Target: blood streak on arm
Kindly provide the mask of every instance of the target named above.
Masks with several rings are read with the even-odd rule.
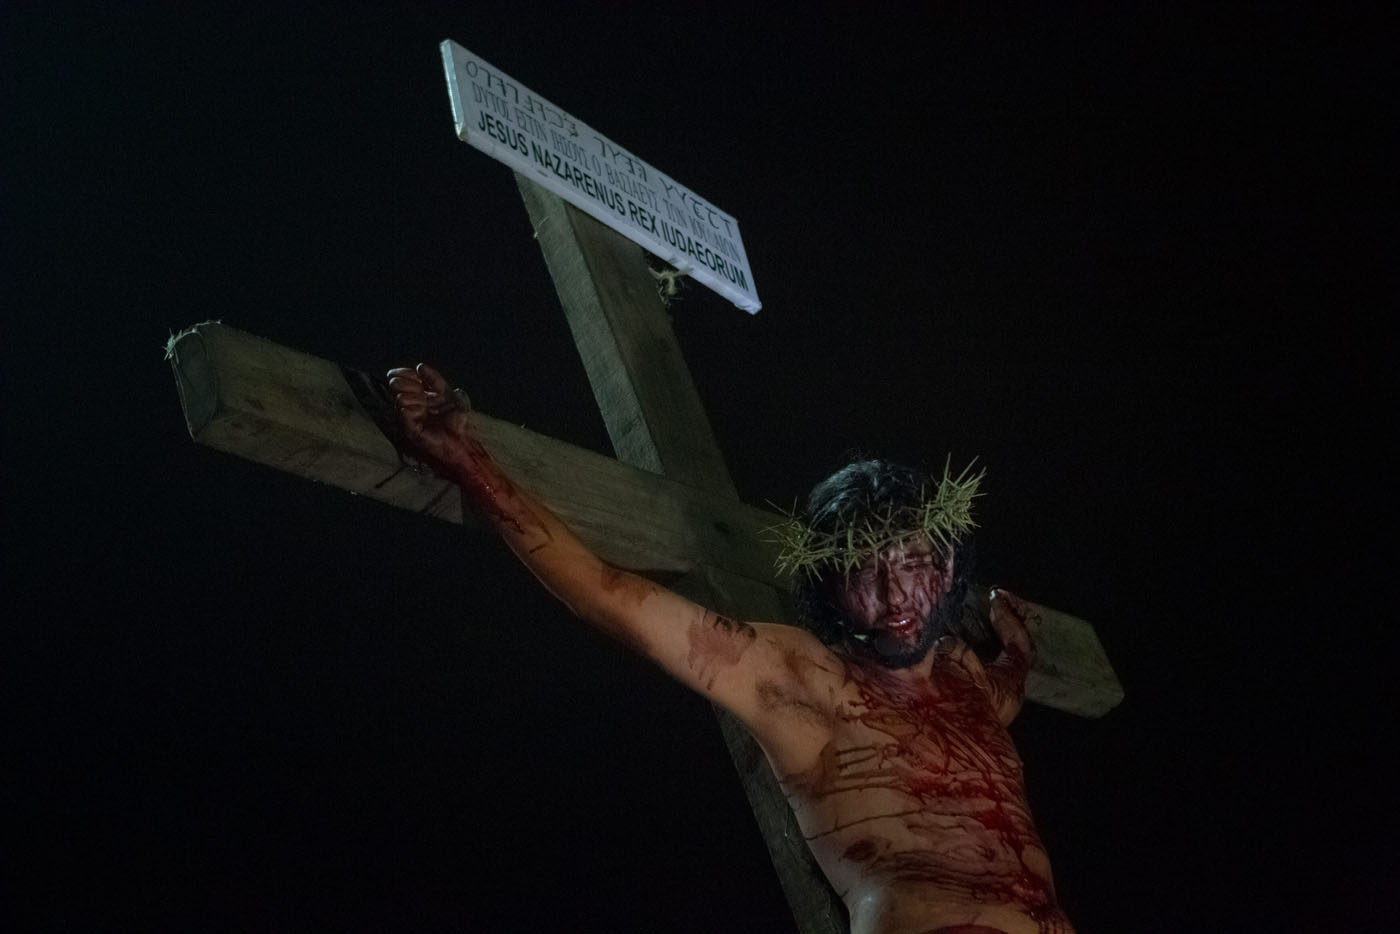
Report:
[[[548,544],[553,539],[547,527],[521,497],[515,487],[499,468],[489,453],[474,437],[468,441],[466,452],[456,466],[455,474],[474,507],[493,520],[503,532],[510,530],[522,538],[526,537],[525,524],[539,530],[544,540],[530,550],[535,550]]]
[[[603,563],[597,579],[596,597],[585,597],[583,605],[568,604],[577,615],[589,620],[601,630],[640,655],[650,658],[651,648],[641,628],[635,624],[635,611],[652,595],[661,592],[657,585],[640,576]],[[588,606],[596,607],[592,612]]]
[[[689,650],[686,660],[687,667],[704,686],[707,691],[713,687],[715,680],[722,671],[737,664],[756,638],[757,633],[753,626],[705,610],[687,629]]]
[[[1032,664],[1026,652],[1019,645],[1007,644],[995,660],[985,666],[989,684],[992,690],[992,701],[1003,724],[1009,724],[1018,712],[1024,700],[1026,678]]]

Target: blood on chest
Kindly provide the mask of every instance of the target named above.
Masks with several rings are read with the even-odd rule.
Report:
[[[1017,794],[1021,791],[1021,761],[983,686],[960,666],[935,666],[928,683],[911,686],[883,672],[867,670],[854,672],[855,695],[841,709],[837,741],[837,772],[846,782],[860,774],[880,781],[887,788],[891,779],[919,798],[992,795],[996,800],[1012,789],[1000,787],[1010,782]]]

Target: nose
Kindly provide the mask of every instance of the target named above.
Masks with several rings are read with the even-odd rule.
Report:
[[[907,595],[901,582],[899,573],[887,564],[882,564],[880,581],[881,587],[881,596],[887,607],[898,607],[903,603]]]

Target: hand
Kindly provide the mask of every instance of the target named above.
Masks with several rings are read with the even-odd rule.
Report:
[[[470,434],[470,409],[464,395],[452,390],[443,376],[425,363],[419,363],[416,369],[397,368],[387,371],[389,386],[394,396],[397,418],[407,449],[441,475],[449,476],[454,465],[460,465],[478,446]]]
[[[990,601],[990,623],[1005,648],[1019,650],[1029,664],[1035,658],[1031,634],[1040,624],[1040,617],[1030,605],[1005,589],[993,588]]]

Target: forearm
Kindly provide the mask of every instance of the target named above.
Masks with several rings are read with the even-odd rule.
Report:
[[[444,475],[456,483],[462,491],[465,503],[484,519],[523,560],[531,553],[558,542],[567,542],[570,538],[580,549],[584,547],[558,518],[540,502],[515,484],[473,433],[464,438],[449,462],[434,466]]]
[[[638,640],[626,632],[618,610],[619,586],[625,583],[634,600],[660,588],[643,578],[612,568],[595,555],[554,512],[513,481],[476,437],[469,437],[460,455],[449,465],[448,474],[461,488],[465,502],[499,533],[505,543],[553,595],[564,603],[573,613],[626,642],[635,644]]]
[[[1026,677],[1033,661],[1033,652],[1026,652],[1019,644],[1008,644],[996,658],[985,667],[993,689],[994,701],[1002,722],[1007,725],[1016,717],[1024,701]]]
[[[1035,617],[1028,604],[1003,589],[993,589],[990,603],[990,624],[1002,643],[1002,652],[986,667],[995,692],[998,709],[1003,723],[1010,723],[1019,711],[1024,699],[1026,678],[1035,658],[1035,650],[1027,624]]]
[[[509,548],[571,612],[653,661],[684,684],[752,720],[761,710],[753,665],[764,665],[768,682],[793,664],[787,653],[794,641],[788,627],[739,622],[720,616],[639,575],[609,566],[578,538],[555,514],[512,480],[477,436],[469,404],[434,368],[422,363],[413,368],[399,367],[388,371],[388,385],[394,396],[404,449],[461,488],[465,502],[498,532]],[[759,626],[767,627],[761,640]],[[804,637],[822,651],[810,636]]]
[[[700,608],[645,579],[606,565],[552,512],[513,481],[491,455],[474,431],[474,416],[464,396],[453,390],[443,376],[425,363],[413,368],[397,368],[387,371],[407,449],[444,478],[454,481],[461,488],[465,502],[499,533],[507,545],[555,596],[577,615],[649,655],[656,639],[644,635],[648,627],[664,629],[695,616]]]

